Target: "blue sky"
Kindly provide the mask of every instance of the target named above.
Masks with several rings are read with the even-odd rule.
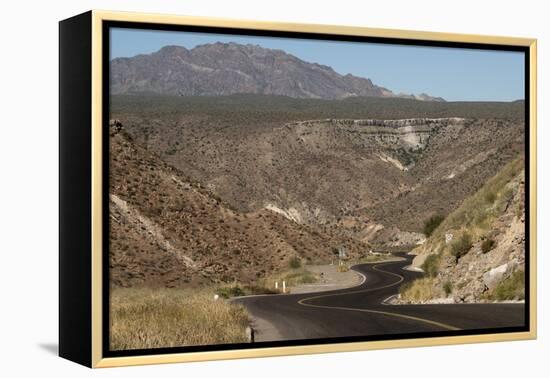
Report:
[[[434,96],[440,96],[449,101],[510,101],[524,98],[524,54],[520,52],[510,52],[498,51],[380,44],[263,37],[240,36],[184,32],[139,30],[135,29],[113,28],[111,32],[111,58],[122,57],[130,57],[140,54],[154,52],[167,45],[179,45],[190,49],[198,45],[217,42],[234,42],[244,44],[255,44],[268,48],[281,49],[303,60],[331,66],[336,72],[369,78],[376,84],[387,88],[397,93],[427,93]]]

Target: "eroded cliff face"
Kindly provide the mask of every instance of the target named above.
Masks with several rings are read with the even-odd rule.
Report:
[[[399,119],[392,119],[388,120],[378,119],[319,119],[291,122],[287,125],[300,125],[311,126],[323,124],[328,125],[369,126],[380,127],[383,129],[372,129],[364,128],[365,131],[373,130],[378,131],[388,131],[388,128],[396,129],[409,126],[418,127],[429,126],[430,128],[439,126],[443,126],[451,124],[457,124],[462,122],[466,119],[459,117],[446,117],[442,118],[421,118]]]
[[[525,180],[523,166],[524,160],[519,158],[506,166],[473,196],[469,198],[455,211],[449,215],[424,244],[413,251],[417,255],[412,263],[413,268],[424,270],[427,276],[404,289],[401,295],[401,301],[411,303],[450,302],[454,303],[502,300],[520,300],[524,299],[525,239]]]
[[[311,120],[292,122],[285,125],[287,129],[295,132],[303,143],[311,142],[318,143],[318,137],[322,137],[324,129],[336,130],[340,134],[347,134],[349,139],[355,146],[363,148],[367,153],[380,148],[378,156],[382,161],[391,163],[402,170],[408,170],[408,165],[414,162],[413,156],[420,153],[428,145],[430,137],[442,129],[453,126],[462,126],[466,120],[462,118],[418,118],[414,119],[385,120],[369,119],[333,119]],[[404,153],[410,155],[405,158]]]

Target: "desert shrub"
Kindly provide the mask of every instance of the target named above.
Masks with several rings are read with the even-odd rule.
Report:
[[[426,236],[427,237],[431,236],[435,229],[441,224],[444,219],[445,218],[441,215],[436,214],[432,216],[425,221],[423,229],[423,232]]]
[[[309,284],[317,282],[318,280],[317,276],[310,272],[310,274],[307,274],[303,275],[300,277],[298,282],[304,284]]]
[[[295,256],[290,259],[288,264],[291,269],[299,269],[302,265],[300,258],[299,258]]]
[[[446,295],[447,296],[451,294],[453,289],[453,287],[451,281],[446,281],[443,286],[443,289]]]
[[[349,271],[349,267],[345,264],[344,264],[337,266],[337,271],[340,272],[345,272]]]
[[[267,287],[259,285],[250,285],[246,286],[246,293],[247,291],[250,295],[265,294],[277,294],[280,292]]]
[[[468,253],[472,246],[472,237],[468,232],[464,232],[461,236],[452,242],[451,247],[451,253],[457,260]]]
[[[434,277],[437,275],[439,266],[439,261],[440,259],[438,254],[430,254],[425,260],[421,267],[424,271],[426,275],[430,277]]]
[[[245,290],[238,285],[232,285],[234,286],[221,287],[216,290],[216,294],[223,298],[228,298],[245,295]]]
[[[495,247],[496,243],[493,239],[489,238],[487,239],[486,239],[482,242],[481,247],[482,253],[487,253],[493,249]]]
[[[497,197],[496,193],[493,191],[487,191],[484,196],[484,197],[486,201],[487,202],[491,204],[494,203]]]

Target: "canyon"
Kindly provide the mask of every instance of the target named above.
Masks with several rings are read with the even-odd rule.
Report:
[[[349,102],[332,102],[335,115],[345,113],[360,117],[322,118],[323,109],[302,104],[308,100],[271,98],[271,112],[255,108],[254,98],[223,96],[208,98],[207,107],[196,97],[176,97],[168,107],[163,97],[113,96],[112,109],[113,126],[112,149],[113,163],[111,198],[112,213],[124,227],[114,223],[112,272],[118,284],[131,286],[140,283],[173,286],[238,279],[247,283],[285,267],[295,256],[306,262],[330,262],[338,248],[344,246],[354,258],[366,257],[371,251],[411,249],[427,241],[422,231],[424,221],[435,214],[447,217],[486,182],[523,151],[525,135],[522,118],[508,116],[517,103],[501,108],[504,116],[497,118],[475,118],[476,106],[462,107],[451,116],[440,117],[437,108],[423,117],[385,119],[369,118],[370,108],[348,112]],[[293,115],[288,112],[288,101],[307,108]],[[121,237],[135,235],[131,247],[123,247]],[[122,247],[140,257],[132,263]],[[412,101],[387,98],[389,109],[398,101]],[[166,260],[159,259],[159,245]],[[140,271],[137,266],[148,266],[147,271]],[[237,109],[227,103],[241,103]]]

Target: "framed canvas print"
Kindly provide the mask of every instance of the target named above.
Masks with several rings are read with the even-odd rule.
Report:
[[[87,366],[98,367],[525,339],[536,338],[536,41],[531,39],[450,34],[321,25],[273,23],[160,15],[92,11],[60,22],[60,356]]]

